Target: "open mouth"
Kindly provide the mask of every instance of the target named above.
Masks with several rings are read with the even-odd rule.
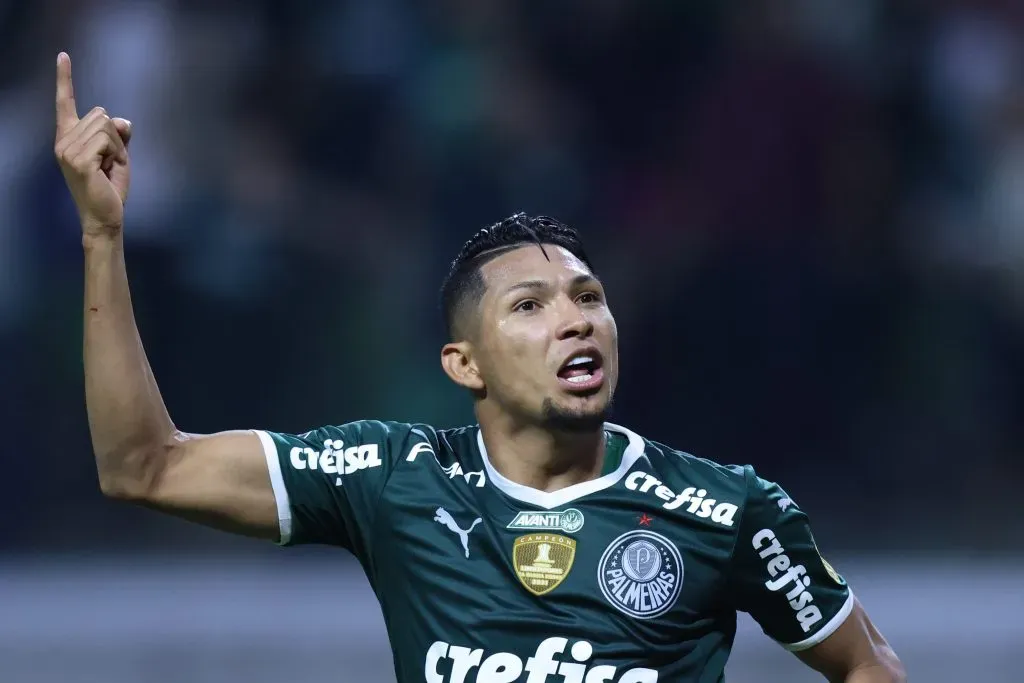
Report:
[[[603,360],[599,352],[595,350],[584,350],[571,355],[563,364],[557,374],[562,384],[570,389],[589,390],[599,387],[603,380]]]

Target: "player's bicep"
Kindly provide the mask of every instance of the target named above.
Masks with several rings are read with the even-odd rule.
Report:
[[[233,431],[207,435],[179,434],[160,456],[163,463],[153,481],[149,482],[143,505],[211,527],[235,533],[277,541],[280,534],[280,513],[274,491],[275,481],[280,481],[280,472],[275,470],[277,462],[268,459],[260,437],[253,431]]]
[[[887,675],[887,680],[905,680],[905,673],[896,655],[858,601],[854,599],[852,612],[834,632],[817,645],[795,653],[805,664],[821,673],[830,681],[847,681],[853,672],[875,670]],[[864,680],[873,680],[869,676]]]

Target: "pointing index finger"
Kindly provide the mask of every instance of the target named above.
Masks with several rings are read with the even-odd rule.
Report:
[[[56,123],[58,135],[67,131],[79,121],[74,95],[71,70],[71,61],[68,53],[62,52],[57,57],[56,80]]]

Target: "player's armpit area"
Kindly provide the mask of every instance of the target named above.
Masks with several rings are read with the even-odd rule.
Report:
[[[141,505],[224,531],[276,541],[280,534],[279,516],[272,485],[270,466],[259,437],[252,431],[230,431],[211,435],[177,434],[159,453],[151,454],[155,466],[148,468],[151,477],[131,495],[121,496]]]
[[[893,650],[869,618],[859,601],[855,597],[852,612],[834,632],[817,645],[795,653],[804,663],[821,673],[832,683],[906,683],[906,674],[901,663]]]

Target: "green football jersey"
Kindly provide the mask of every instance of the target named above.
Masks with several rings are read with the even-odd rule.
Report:
[[[492,467],[478,426],[438,430],[426,425],[361,421],[295,435],[257,431],[266,453],[278,509],[281,544],[322,543],[347,548],[358,558],[382,607],[399,683],[711,683],[721,681],[735,634],[737,610],[751,614],[769,636],[792,651],[812,647],[834,632],[852,610],[853,597],[846,583],[818,553],[806,516],[778,485],[758,478],[750,466],[722,466],[658,444],[614,424],[605,425],[610,441],[622,443],[617,467],[595,479],[548,493],[509,481]]]

